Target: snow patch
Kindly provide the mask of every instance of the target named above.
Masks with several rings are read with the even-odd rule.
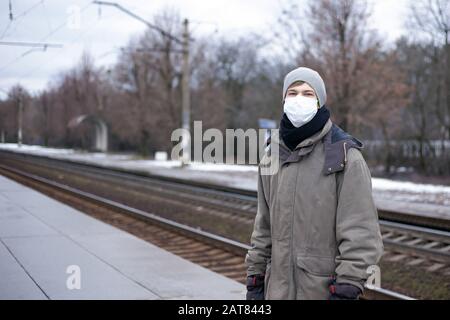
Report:
[[[450,186],[427,184],[422,184],[410,182],[403,182],[380,178],[372,178],[372,185],[374,189],[386,191],[404,191],[418,193],[447,193],[450,195]]]
[[[41,146],[24,144],[20,147],[14,143],[0,143],[0,149],[11,150],[17,152],[28,153],[38,155],[50,156],[61,159],[68,159],[81,161],[106,166],[118,167],[122,169],[140,170],[164,168],[169,169],[181,169],[181,162],[176,160],[157,160],[139,159],[136,155],[128,154],[112,154],[97,152],[88,152],[69,149],[50,148]],[[410,182],[403,182],[380,178],[372,178],[372,186],[375,191],[389,191],[405,192],[419,194],[437,194],[442,195],[447,199],[450,195],[450,187],[442,185],[422,184]],[[192,162],[182,169],[200,173],[205,172],[232,173],[255,173],[255,181],[258,170],[258,166],[254,165],[240,165],[217,163],[210,163]],[[240,175],[233,178],[239,186]],[[246,181],[250,178],[247,177],[241,177]]]

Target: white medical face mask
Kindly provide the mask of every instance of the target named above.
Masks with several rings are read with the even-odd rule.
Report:
[[[300,127],[309,122],[316,114],[318,110],[318,104],[316,98],[311,98],[298,95],[294,97],[286,97],[284,104],[284,111],[291,122],[295,127]]]

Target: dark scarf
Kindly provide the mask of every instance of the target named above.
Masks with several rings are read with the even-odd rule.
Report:
[[[284,113],[280,123],[280,135],[285,143],[292,152],[298,144],[307,138],[310,137],[321,130],[327,122],[330,117],[330,113],[326,106],[322,106],[318,111],[311,121],[300,127],[295,127]]]

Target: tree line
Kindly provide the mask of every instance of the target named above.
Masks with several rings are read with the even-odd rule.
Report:
[[[372,9],[366,0],[308,0],[304,1],[286,1],[269,34],[242,33],[238,36],[206,36],[194,35],[195,40],[191,44],[191,120],[201,120],[204,129],[258,128],[258,118],[280,119],[282,114],[281,90],[284,76],[289,70],[299,66],[307,66],[319,71],[327,86],[329,108],[334,122],[365,142],[368,147],[366,153],[370,165],[382,165],[387,173],[398,166],[409,166],[427,174],[450,174],[450,4],[445,0],[420,0],[411,2],[405,26],[409,32],[392,43],[383,38],[371,24]],[[73,128],[67,125],[76,116],[87,114],[103,119],[108,125],[110,137],[110,149],[117,151],[136,151],[145,157],[158,150],[171,151],[170,135],[173,130],[181,127],[181,78],[182,58],[179,46],[175,41],[149,28],[143,35],[133,38],[121,49],[116,63],[108,67],[98,67],[90,53],[85,52],[76,66],[61,73],[42,91],[32,95],[19,84],[11,88],[6,99],[0,101],[0,128],[4,142],[17,142],[18,102],[23,103],[23,143],[60,147],[89,148],[92,144],[93,129],[89,122]],[[180,39],[183,30],[179,11],[165,9],[151,17],[154,24]],[[414,152],[406,153],[401,150],[406,144],[414,146]]]

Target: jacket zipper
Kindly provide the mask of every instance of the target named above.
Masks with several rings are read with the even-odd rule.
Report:
[[[294,229],[295,211],[295,202],[297,189],[298,185],[298,181],[300,173],[300,163],[301,161],[298,162],[298,171],[296,176],[295,185],[293,196],[292,211],[291,221],[291,225],[290,252],[290,269],[291,267],[290,273],[294,278],[295,280],[296,264],[296,257],[294,257],[293,238]],[[290,292],[290,288],[293,284],[296,288],[296,283],[292,284],[289,280],[288,285],[288,293]]]

